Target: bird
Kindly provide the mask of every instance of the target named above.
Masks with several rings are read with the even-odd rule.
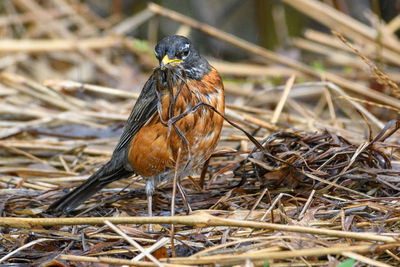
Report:
[[[175,175],[183,178],[198,172],[206,161],[210,158],[218,143],[224,119],[225,99],[223,82],[217,70],[209,64],[207,60],[201,56],[190,40],[183,36],[173,35],[165,37],[159,41],[155,47],[154,53],[159,63],[145,84],[125,124],[120,138],[109,161],[96,171],[80,185],[51,204],[47,210],[53,213],[59,213],[68,214],[107,185],[117,180],[128,178],[134,174],[142,176],[145,181],[145,190],[148,202],[148,215],[152,217],[152,197],[157,185],[161,182],[173,179]]]

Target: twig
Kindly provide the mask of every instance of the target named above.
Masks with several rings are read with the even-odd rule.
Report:
[[[310,173],[304,172],[303,170],[303,174],[312,179],[316,180],[320,182],[325,183],[331,186],[336,187],[349,192],[362,196],[366,198],[371,198],[371,196],[365,194],[349,188],[339,185],[329,181],[325,180]]]
[[[40,239],[34,240],[24,245],[9,253],[0,259],[0,263],[4,262],[5,261],[11,257],[15,254],[19,252],[36,244],[47,241],[54,240],[52,239],[46,238],[42,238]]]
[[[339,98],[340,98],[357,102],[374,106],[381,108],[392,110],[398,113],[400,113],[400,109],[392,107],[392,106],[387,105],[383,105],[373,102],[370,101],[357,98],[348,96],[339,96]]]
[[[109,88],[107,87],[89,84],[80,83],[78,82],[66,80],[45,80],[43,83],[44,85],[55,89],[59,91],[63,89],[72,91],[79,90],[85,90],[93,92],[98,93],[126,98],[130,99],[130,98],[134,99],[138,99],[138,94],[125,91],[113,88]]]
[[[394,95],[395,95],[400,98],[400,90],[396,83],[393,82],[389,77],[376,67],[376,65],[374,64],[358,50],[339,33],[333,30],[333,34],[337,36],[341,41],[351,49],[370,67],[370,71],[375,78],[378,83],[391,89]]]
[[[257,199],[257,200],[254,204],[249,212],[244,219],[245,220],[246,220],[250,217],[252,213],[256,208],[259,204],[262,199],[267,191],[268,191],[268,187],[265,187],[263,191],[262,191],[260,195]]]
[[[274,111],[271,121],[272,124],[276,124],[276,123],[278,120],[283,108],[287,98],[288,98],[290,91],[294,83],[296,75],[292,75],[287,81],[280,100],[277,105]]]
[[[175,206],[176,192],[178,180],[181,177],[178,177],[179,168],[181,155],[181,148],[179,147],[177,155],[175,170],[173,181],[173,186],[171,204],[171,216],[175,216]],[[171,253],[174,258],[175,256],[175,251],[174,240],[175,228],[174,224],[171,224],[171,241],[170,239],[171,245]]]
[[[151,253],[156,250],[164,246],[169,242],[169,238],[165,237],[164,237],[159,240],[159,241],[155,243],[150,247],[145,249],[145,250],[147,253]],[[142,259],[142,258],[146,256],[146,254],[144,253],[140,253],[140,254],[136,256],[136,257],[131,260],[134,261],[138,261]]]
[[[261,251],[250,253],[244,253],[240,255],[225,255],[207,256],[184,258],[171,258],[170,262],[174,263],[187,264],[217,264],[215,263],[229,264],[240,263],[247,259],[253,260],[262,259],[284,259],[303,256],[319,256],[331,254],[341,254],[344,252],[367,252],[379,250],[380,246],[359,245],[357,246],[342,246],[327,248],[317,248],[294,250],[296,251],[266,252]],[[393,244],[393,246],[398,247],[400,244],[396,243],[398,244]]]
[[[304,206],[299,216],[299,219],[301,219],[305,216],[304,215],[311,203],[314,195],[315,194],[315,190],[313,189],[310,194],[308,199],[307,200],[307,201]]]
[[[347,257],[352,258],[359,261],[364,263],[370,266],[385,267],[390,267],[393,265],[389,265],[378,261],[361,255],[357,253],[351,251],[341,252],[342,255]]]
[[[373,233],[366,233],[350,232],[316,228],[268,223],[264,222],[246,221],[219,218],[203,211],[199,211],[187,216],[165,216],[143,217],[103,217],[59,218],[24,218],[0,217],[0,226],[5,226],[27,228],[31,228],[35,226],[71,225],[77,225],[84,224],[89,225],[104,224],[106,220],[118,224],[148,224],[152,223],[165,224],[179,224],[188,225],[196,227],[217,226],[246,227],[258,229],[267,229],[279,231],[285,231],[333,236],[347,238],[352,238],[362,240],[389,242],[397,242],[396,238]]]
[[[109,221],[105,219],[104,224],[106,224],[107,225],[118,234],[123,237],[126,241],[135,247],[140,251],[154,263],[158,266],[160,267],[164,266],[158,260],[147,251],[134,240],[127,235],[123,232],[117,227]]]
[[[145,9],[115,25],[112,29],[113,32],[120,35],[125,34],[132,30],[136,28],[154,16],[154,13],[152,12],[148,9]]]
[[[151,262],[138,262],[140,261],[133,262],[129,260],[115,258],[105,257],[93,257],[83,256],[67,255],[63,254],[58,257],[58,258],[62,260],[72,261],[85,262],[103,263],[115,265],[119,265],[138,266],[148,267],[153,266],[157,266],[157,265]],[[185,267],[187,265],[183,265],[171,264],[163,263],[164,266],[169,267],[173,267],[177,266],[178,267],[180,266]]]
[[[295,8],[319,22],[334,30],[339,30],[345,34],[349,38],[357,39],[362,42],[366,42],[375,46],[377,43],[377,39],[378,31],[372,27],[368,26],[357,20],[335,9],[327,4],[313,0],[298,0],[296,1],[284,0],[285,3]],[[380,45],[395,52],[399,52],[399,46],[398,42],[393,42],[391,38],[385,35],[385,39],[390,39],[390,42],[381,42]]]
[[[119,46],[122,44],[121,38],[114,36],[109,36],[105,37],[96,37],[78,40],[64,39],[40,39],[4,40],[0,40],[0,53],[18,53],[22,52],[27,53],[46,53],[58,51],[78,51],[80,47],[86,49],[92,49],[96,50]],[[79,46],[77,46],[77,42],[79,42]]]

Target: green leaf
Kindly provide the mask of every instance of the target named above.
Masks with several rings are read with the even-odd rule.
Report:
[[[134,47],[140,51],[146,52],[147,53],[151,53],[152,55],[153,51],[149,46],[148,42],[144,40],[135,39],[133,45],[134,43]]]
[[[323,64],[321,63],[323,62],[317,61],[313,61],[311,64],[312,68],[318,72],[325,72],[326,69],[325,68]]]
[[[335,267],[353,267],[354,263],[355,263],[355,260],[351,258],[349,258],[338,265]]]
[[[344,73],[347,75],[351,75],[353,72],[354,71],[352,67],[350,66],[346,66],[344,69]]]

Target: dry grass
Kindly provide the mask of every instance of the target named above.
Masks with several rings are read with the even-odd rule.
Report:
[[[91,12],[86,5],[76,1],[53,0],[55,4],[40,4],[31,0],[7,2],[8,17],[0,21],[3,37],[0,41],[0,65],[3,71],[0,75],[0,210],[0,263],[41,264],[64,266],[75,263],[85,267],[91,263],[140,266],[220,264],[229,265],[310,266],[334,266],[348,258],[375,266],[398,266],[400,262],[400,201],[400,156],[398,111],[400,107],[396,92],[396,80],[369,61],[375,57],[370,48],[381,45],[371,39],[374,28],[366,28],[314,1],[305,1],[310,6],[302,11],[306,14],[315,8],[324,13],[327,26],[342,33],[356,53],[341,44],[334,35],[305,34],[311,43],[295,42],[295,45],[319,54],[335,51],[353,59],[358,55],[364,60],[353,65],[353,76],[337,69],[343,65],[336,59],[333,67],[321,71],[250,43],[192,19],[153,4],[138,14],[127,19],[115,18],[104,19]],[[109,158],[138,93],[155,64],[151,44],[125,36],[126,32],[148,21],[154,32],[157,19],[154,14],[165,16],[193,29],[199,30],[273,63],[265,66],[247,63],[214,62],[220,73],[224,76],[228,102],[226,114],[228,120],[225,124],[219,146],[203,175],[186,178],[182,181],[194,214],[186,215],[184,203],[178,194],[175,199],[172,183],[163,183],[155,195],[155,217],[146,217],[146,198],[141,177],[118,181],[97,194],[70,216],[59,218],[44,212],[48,205],[61,196],[64,190],[80,183]],[[399,72],[400,64],[389,55],[399,55],[395,37],[384,30],[390,41],[382,47],[383,66]],[[364,62],[393,89],[393,97],[383,88],[374,88],[374,78],[359,65]],[[263,79],[274,74],[288,79],[276,86],[267,85]],[[171,214],[170,202],[175,203],[175,211]],[[153,232],[148,231],[148,224],[153,224]],[[244,82],[231,79],[240,76]],[[19,32],[24,40],[16,40]],[[127,64],[127,58],[136,61]],[[76,78],[88,83],[75,82]]]

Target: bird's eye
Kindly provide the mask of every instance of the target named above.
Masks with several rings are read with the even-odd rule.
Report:
[[[189,54],[189,49],[187,49],[181,52],[181,54],[182,58],[186,58]]]

